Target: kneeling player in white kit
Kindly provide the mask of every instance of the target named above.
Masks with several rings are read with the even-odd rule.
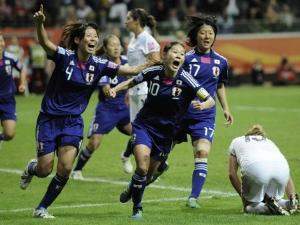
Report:
[[[278,148],[272,141],[265,137],[265,133],[261,125],[254,125],[245,135],[235,138],[231,143],[229,149],[230,154],[229,159],[229,176],[231,183],[242,199],[245,213],[264,214],[287,215],[296,211],[298,206],[298,198],[296,194],[292,179],[290,177],[290,171],[287,161]],[[241,182],[237,173],[239,166],[241,171],[242,177]],[[285,189],[289,200],[283,200]]]

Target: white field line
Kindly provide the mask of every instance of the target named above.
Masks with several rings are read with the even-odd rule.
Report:
[[[110,203],[106,203],[80,204],[69,205],[55,206],[50,208],[51,210],[62,209],[82,208],[92,208],[108,206],[121,205],[121,203],[119,202],[114,202]],[[151,203],[156,202],[154,203],[167,202],[186,201],[187,199],[186,197],[183,197],[179,198],[166,198],[156,199],[144,200],[143,203]],[[0,210],[0,213],[21,212],[27,211],[31,211],[34,209],[32,208],[20,208],[18,209],[6,209]],[[203,196],[202,199],[207,199],[212,198],[212,196]]]
[[[282,112],[286,113],[287,112],[298,113],[300,112],[300,108],[286,108],[268,107],[257,106],[243,105],[237,105],[232,107],[234,108],[241,111],[253,111],[270,112]]]
[[[128,182],[120,181],[113,180],[100,178],[96,177],[93,178],[89,177],[85,177],[84,180],[77,180],[80,182],[85,182],[104,183],[116,185],[125,186],[129,183]],[[152,184],[148,187],[150,188],[161,189],[183,192],[189,192],[192,190],[189,188],[179,187],[175,186],[171,186],[161,185]],[[207,194],[220,196],[223,197],[230,197],[237,196],[237,194],[233,192],[226,192],[215,190],[207,190],[203,189],[202,192]],[[23,171],[18,169],[10,169],[0,168],[0,172],[6,173],[17,174],[21,175]],[[53,177],[53,175],[51,175],[48,177]]]

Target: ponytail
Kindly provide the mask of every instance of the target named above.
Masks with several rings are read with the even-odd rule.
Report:
[[[266,137],[266,134],[263,128],[260,124],[256,124],[254,125],[246,132],[245,136],[255,135],[259,135],[263,137]]]

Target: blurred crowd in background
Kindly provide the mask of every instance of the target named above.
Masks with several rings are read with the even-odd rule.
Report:
[[[153,0],[149,1],[139,0],[50,0],[46,1],[38,0],[0,0],[0,24],[3,26],[21,27],[32,26],[32,13],[36,10],[42,2],[45,6],[47,17],[47,25],[52,26],[59,26],[79,19],[96,21],[100,25],[102,29],[107,29],[111,23],[116,24],[122,29],[126,18],[127,11],[135,7],[142,7],[148,10],[148,11],[157,18],[159,31],[163,34],[181,27],[186,15],[194,15],[200,12],[217,15],[221,33],[274,31],[287,30],[297,30],[300,26],[300,1],[296,0]]]
[[[0,28],[12,27],[13,28],[33,27],[32,15],[39,7],[43,2],[47,18],[46,23],[46,27],[61,27],[68,23],[80,20],[91,21],[95,21],[100,27],[102,32],[113,33],[121,38],[124,48],[124,53],[126,53],[126,45],[128,42],[128,34],[125,27],[125,22],[128,11],[133,8],[140,7],[144,8],[150,12],[157,20],[158,32],[161,35],[171,35],[182,41],[185,41],[184,22],[187,15],[196,15],[200,12],[216,15],[219,23],[220,33],[226,34],[237,33],[293,31],[300,31],[300,0],[153,0],[149,1],[141,0],[53,0],[49,1],[35,0],[0,0]],[[44,91],[52,69],[51,62],[47,60],[46,54],[35,40],[25,49],[20,45],[16,36],[8,37],[7,44],[8,42],[7,50],[15,54],[26,65],[29,83],[28,87],[30,92],[41,93]],[[288,58],[283,57],[274,75],[273,84],[278,85],[298,83],[297,74]],[[263,66],[259,59],[254,62],[249,77],[254,85],[263,85],[265,81],[265,74]],[[232,79],[231,85],[237,85],[241,83],[239,76],[235,76],[234,71],[230,71]],[[13,75],[18,76],[16,70]]]

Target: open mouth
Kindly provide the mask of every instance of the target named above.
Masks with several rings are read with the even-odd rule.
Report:
[[[179,68],[180,62],[181,61],[175,60],[174,60],[171,65],[172,68],[176,70]]]
[[[94,50],[95,49],[95,45],[93,44],[88,44],[88,48],[91,50]]]

